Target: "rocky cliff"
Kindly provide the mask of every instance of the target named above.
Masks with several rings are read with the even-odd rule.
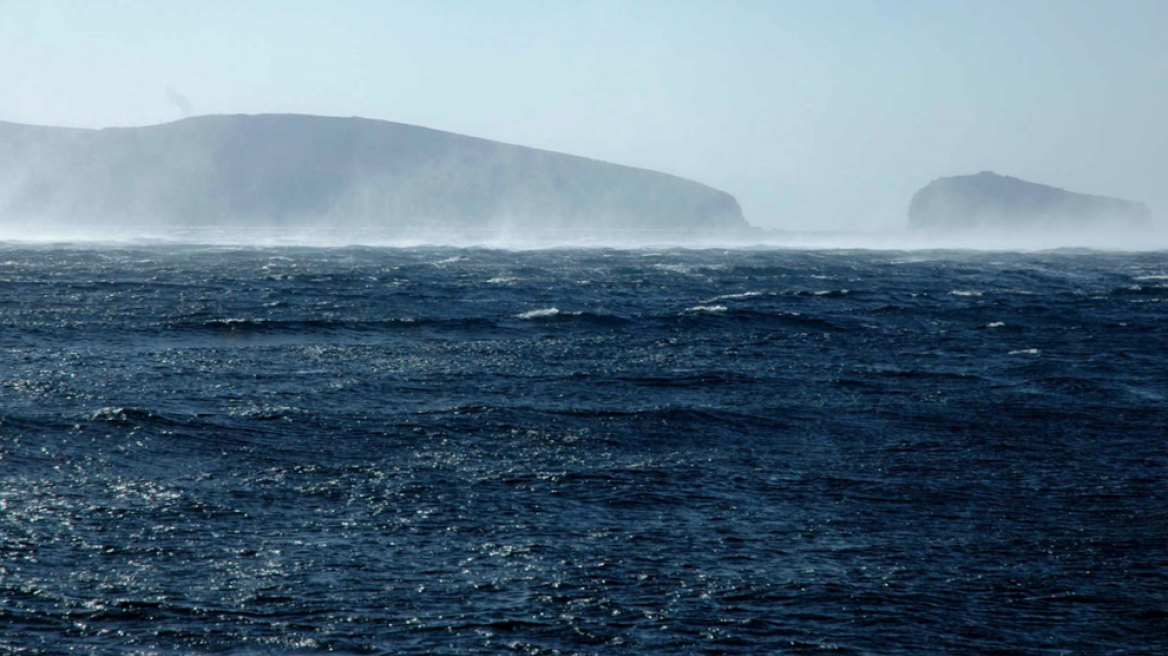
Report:
[[[727,193],[676,176],[402,124],[356,118],[332,118],[296,115],[201,116],[150,127],[87,130],[0,123],[0,223],[47,220],[200,227],[328,227],[335,226],[443,230],[500,228],[552,231],[676,231],[706,234],[748,229],[737,201]]]
[[[1104,229],[1110,226],[1134,227],[1150,223],[1151,211],[1146,205],[1112,198],[1082,194],[984,171],[975,175],[940,178],[932,182],[915,194],[909,207],[909,227],[915,229],[969,230],[984,229],[1003,230],[1045,228]]]

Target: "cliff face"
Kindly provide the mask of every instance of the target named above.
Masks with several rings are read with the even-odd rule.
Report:
[[[909,207],[909,227],[915,229],[970,230],[987,228],[1002,230],[1040,228],[1102,229],[1111,226],[1133,227],[1149,224],[1152,212],[1146,205],[1112,198],[1080,194],[985,171],[978,174],[937,179],[915,194]]]
[[[331,118],[295,115],[203,116],[150,127],[85,130],[0,123],[0,222],[47,219],[195,227],[280,226],[298,227],[361,226],[386,228],[481,229],[500,227],[540,230],[661,230],[715,233],[748,228],[736,199],[723,192],[676,176],[401,124],[355,118]]]

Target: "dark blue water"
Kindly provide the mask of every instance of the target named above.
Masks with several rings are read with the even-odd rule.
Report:
[[[748,251],[541,251],[151,247],[35,247],[0,245],[0,652],[19,654],[291,653],[510,653],[1164,654],[1168,648],[1168,261],[1164,254]]]

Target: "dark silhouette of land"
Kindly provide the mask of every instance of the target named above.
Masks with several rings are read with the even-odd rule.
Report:
[[[403,124],[356,118],[332,118],[296,115],[224,115],[191,118],[163,125],[95,130],[32,126],[0,122],[0,221],[38,220],[183,227],[360,227],[440,231],[505,227],[517,230],[606,232],[662,230],[698,234],[721,234],[750,229],[736,200],[727,193],[676,176]]]
[[[938,178],[916,193],[909,207],[909,225],[910,229],[955,230],[993,229],[997,230],[1061,228],[1099,230],[1111,227],[1122,228],[1142,227],[1150,224],[1152,214],[1148,205],[1112,198],[1076,193],[1057,188],[984,171],[975,175]]]

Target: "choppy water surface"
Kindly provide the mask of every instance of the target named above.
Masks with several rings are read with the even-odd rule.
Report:
[[[554,251],[41,247],[0,246],[0,653],[522,653],[1163,654],[1168,645],[1168,261],[1163,254],[756,251]]]

